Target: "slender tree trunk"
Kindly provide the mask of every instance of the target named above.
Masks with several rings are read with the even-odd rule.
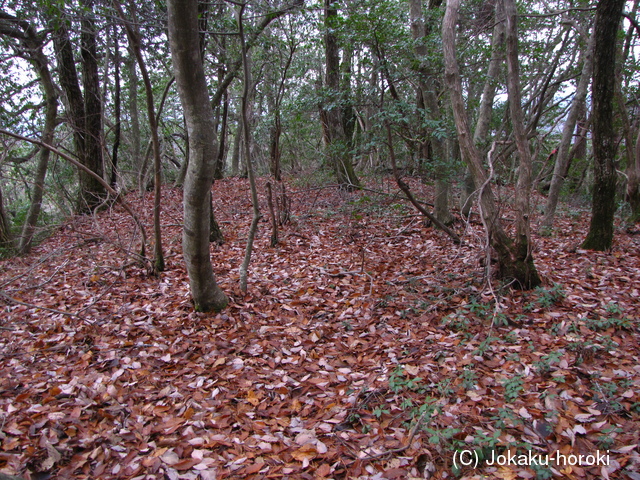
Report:
[[[228,125],[228,120],[229,100],[228,93],[225,92],[220,123],[219,147],[214,172],[214,179],[219,180],[224,178],[225,163]]]
[[[594,154],[594,187],[592,203],[592,214],[589,231],[583,244],[584,248],[602,251],[610,250],[613,240],[613,223],[616,206],[615,200],[617,175],[615,161],[616,145],[616,136],[613,124],[613,103],[615,88],[615,73],[617,35],[624,6],[624,0],[601,0],[596,6],[594,68],[592,91],[593,144]]]
[[[167,4],[168,8],[168,30],[175,75],[189,134],[189,161],[184,187],[184,211],[183,252],[189,278],[192,297],[197,311],[219,311],[226,307],[229,301],[216,282],[210,259],[209,242],[210,227],[209,223],[210,205],[210,193],[213,180],[213,171],[218,148],[212,109],[199,47],[197,0],[169,0]]]
[[[411,33],[415,44],[414,50],[419,61],[417,69],[418,77],[418,96],[417,107],[424,112],[426,117],[437,122],[441,121],[440,107],[438,99],[438,87],[434,74],[429,66],[427,57],[428,51],[424,43],[427,33],[423,18],[422,4],[420,0],[410,0]],[[435,171],[436,191],[434,202],[434,215],[440,222],[446,225],[452,224],[454,219],[449,210],[449,177],[447,173],[449,162],[444,138],[431,134],[426,128],[420,133],[424,137],[420,141],[420,155],[423,162],[430,160]]]
[[[639,129],[635,145],[633,162],[627,167],[628,180],[626,192],[627,200],[629,202],[631,209],[631,213],[628,220],[631,223],[640,223],[640,131]]]
[[[162,246],[162,239],[160,219],[161,209],[161,165],[160,148],[158,134],[158,129],[153,96],[153,89],[151,83],[141,51],[140,39],[140,35],[135,26],[126,19],[121,6],[118,0],[111,0],[116,8],[126,29],[130,47],[134,53],[143,78],[146,94],[147,114],[151,132],[153,153],[154,157],[154,210],[153,214],[154,222],[154,268],[156,272],[164,271],[165,267],[164,256]]]
[[[49,67],[48,60],[43,51],[43,41],[30,23],[9,16],[3,12],[3,17],[8,17],[16,26],[20,26],[21,30],[10,29],[7,34],[19,40],[26,53],[24,57],[32,64],[40,80],[45,104],[45,121],[41,141],[48,144],[53,143],[54,133],[57,119],[58,97]],[[18,244],[18,251],[23,254],[28,253],[31,247],[35,229],[41,210],[45,186],[45,181],[50,155],[48,148],[40,147],[31,197],[31,202]],[[3,210],[0,214],[0,230],[0,243],[6,243],[9,239],[8,223]]]
[[[114,84],[114,113],[115,117],[114,136],[114,141],[112,149],[112,168],[111,173],[110,184],[114,189],[117,185],[118,171],[118,157],[121,138],[121,98],[120,65],[121,61],[118,40],[118,32],[116,27],[114,27]]]
[[[242,106],[241,112],[244,134],[243,136],[246,155],[246,161],[247,173],[250,185],[253,216],[248,235],[244,260],[240,268],[240,289],[245,294],[247,290],[248,269],[250,261],[255,237],[259,221],[261,217],[258,198],[257,189],[251,155],[251,131],[249,125],[249,119],[248,112],[249,110],[250,88],[252,88],[251,73],[244,33],[243,19],[244,5],[238,7],[237,19],[242,53],[243,67],[243,83]]]
[[[276,181],[281,181],[281,166],[280,162],[281,158],[280,141],[282,130],[280,112],[277,110],[274,114],[274,125],[271,132],[270,151],[270,172]]]
[[[2,190],[0,183],[0,247],[11,247],[12,245],[11,227],[5,211]]]
[[[242,142],[242,122],[240,119],[237,123],[236,131],[234,136],[234,140],[231,159],[231,171],[233,177],[239,175],[240,167],[241,146]]]
[[[281,104],[285,91],[287,75],[292,62],[297,45],[293,44],[290,49],[283,69],[281,75],[279,84],[275,95],[275,99],[273,104],[274,120],[274,125],[271,132],[270,153],[270,171],[274,178],[277,182],[281,181],[281,153],[280,140],[282,132],[281,113]]]
[[[514,285],[518,288],[527,289],[533,288],[540,283],[530,255],[515,247],[513,241],[508,237],[501,224],[499,217],[499,213],[490,184],[491,178],[484,168],[482,158],[473,141],[470,130],[462,92],[462,85],[456,55],[456,33],[458,13],[460,0],[449,0],[443,22],[442,37],[445,66],[445,78],[449,91],[462,157],[467,164],[474,179],[475,186],[479,193],[479,202],[481,215],[491,247],[496,251],[498,264],[498,274],[502,279],[514,281]],[[490,151],[488,160],[492,160]]]
[[[138,106],[138,75],[136,63],[133,53],[127,60],[129,83],[129,102],[128,104],[130,123],[131,159],[134,172],[134,185],[136,183],[141,194],[144,188],[141,184],[140,176],[142,167],[141,148],[141,136]]]
[[[562,135],[556,158],[555,164],[545,208],[545,214],[541,224],[541,228],[548,229],[552,227],[560,193],[568,170],[569,158],[571,142],[576,126],[578,120],[584,110],[589,85],[591,80],[593,67],[593,51],[595,40],[594,32],[590,37],[583,56],[582,69],[581,75],[569,113],[563,127]]]
[[[500,70],[504,60],[504,53],[503,48],[505,34],[504,29],[504,13],[500,2],[496,2],[495,11],[495,23],[492,34],[491,45],[491,55],[482,94],[473,136],[473,141],[480,152],[488,152],[488,136],[493,110],[493,106]],[[467,168],[465,175],[461,207],[461,213],[465,218],[469,216],[476,194],[473,177]]]
[[[224,236],[222,231],[215,217],[214,211],[213,198],[212,194],[210,194],[210,230],[209,241],[218,245],[224,244]]]
[[[627,182],[625,196],[631,208],[631,213],[627,220],[631,224],[635,224],[640,222],[640,127],[636,133],[637,137],[635,143],[630,142],[633,135],[629,127],[629,135],[626,135],[625,144],[629,142],[627,146],[628,156],[627,166],[626,170],[627,174]],[[625,106],[626,111],[626,105],[622,96],[622,67],[628,57],[632,47],[632,41],[635,31],[635,25],[631,25],[628,31],[619,68],[618,67],[616,72],[620,79],[617,83],[618,90],[620,98],[620,104]],[[630,15],[635,18],[640,2],[639,0],[635,0],[631,10]],[[628,112],[625,112],[628,125]]]
[[[183,119],[185,135],[184,134],[185,140],[185,155],[182,163],[177,177],[174,186],[183,188],[189,161],[190,154],[189,149],[189,142],[188,129],[186,125],[186,120]]]
[[[518,176],[515,195],[516,230],[515,249],[515,262],[523,277],[518,279],[526,290],[538,286],[541,282],[533,261],[531,241],[530,222],[530,198],[532,179],[532,163],[530,147],[524,122],[524,116],[521,103],[518,51],[517,14],[515,0],[502,0],[504,7],[506,22],[507,68],[507,85],[512,126],[517,146],[519,161]]]
[[[36,225],[41,211],[42,203],[45,187],[45,181],[50,155],[49,149],[41,147],[39,153],[30,207],[22,231],[19,243],[18,249],[21,254],[25,254],[29,252],[31,248]],[[57,119],[58,99],[46,58],[40,50],[36,68],[40,77],[40,81],[43,88],[46,107],[44,130],[42,134],[41,141],[49,145],[53,144],[54,133]]]

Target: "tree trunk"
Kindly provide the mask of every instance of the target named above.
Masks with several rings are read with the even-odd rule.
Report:
[[[338,182],[344,189],[351,190],[360,186],[360,182],[356,175],[347,146],[347,140],[343,123],[340,89],[340,74],[339,51],[337,38],[333,31],[337,18],[337,10],[333,5],[332,0],[325,0],[325,44],[326,66],[326,86],[331,96],[328,101],[330,108],[322,109],[322,124],[327,158],[334,171]]]
[[[440,107],[438,99],[437,84],[434,74],[429,67],[427,58],[428,52],[424,42],[428,33],[423,20],[422,4],[420,0],[410,0],[411,31],[415,46],[414,50],[419,62],[417,67],[418,81],[418,95],[417,108],[424,113],[424,117],[437,122],[441,121]],[[449,175],[446,173],[449,167],[447,151],[444,138],[440,138],[425,128],[421,131],[420,150],[421,162],[430,161],[435,172],[436,186],[436,192],[434,202],[434,215],[443,224],[448,225],[452,224],[454,219],[449,210]]]
[[[227,140],[228,120],[229,100],[228,93],[225,92],[220,123],[219,146],[215,164],[214,175],[214,179],[219,180],[224,179],[225,162],[226,146]]]
[[[517,16],[515,0],[502,0],[506,17],[507,75],[507,85],[512,126],[516,142],[519,158],[518,176],[515,195],[516,233],[515,246],[515,261],[518,265],[518,269],[524,274],[524,278],[518,279],[523,284],[523,288],[528,289],[538,286],[541,282],[533,261],[530,230],[530,196],[532,180],[532,163],[530,147],[524,122],[524,116],[521,103],[521,96],[518,53]]]
[[[3,13],[3,17],[10,17],[11,22],[20,26],[22,30],[10,29],[5,33],[19,40],[25,53],[23,58],[27,59],[33,66],[40,80],[45,104],[45,121],[41,141],[48,144],[53,143],[54,134],[57,118],[58,97],[49,67],[48,60],[43,51],[44,43],[31,24]],[[31,248],[32,242],[42,205],[42,201],[45,187],[45,181],[50,155],[50,151],[42,146],[39,153],[35,176],[33,182],[33,188],[30,207],[22,230],[18,246],[18,251],[23,254],[28,253]],[[7,243],[9,239],[9,225],[3,210],[0,214],[0,243]]]
[[[209,214],[210,222],[210,230],[209,241],[218,245],[224,244],[224,236],[220,227],[218,223],[215,218],[213,200],[212,194],[210,192],[210,216]]]
[[[112,167],[110,181],[111,187],[115,189],[117,184],[118,172],[118,156],[121,139],[121,95],[120,66],[121,60],[118,41],[118,31],[116,27],[114,27],[114,84],[114,113],[115,117],[114,134],[114,141],[112,149]]]
[[[236,131],[234,136],[234,140],[232,152],[231,163],[231,172],[232,176],[238,176],[240,171],[240,158],[242,139],[242,123],[240,119],[237,123]]]
[[[591,79],[593,67],[593,51],[595,38],[595,34],[591,34],[588,43],[584,52],[583,66],[580,78],[570,110],[564,125],[560,144],[558,150],[545,208],[545,214],[541,224],[541,228],[546,229],[552,228],[556,209],[561,189],[568,171],[570,148],[572,137],[578,120],[584,110],[588,89]]]
[[[146,93],[147,115],[152,137],[152,144],[154,159],[154,208],[153,212],[154,226],[154,268],[155,272],[159,272],[164,271],[165,267],[164,256],[162,246],[162,240],[160,219],[161,209],[161,163],[157,121],[156,117],[152,86],[141,51],[140,40],[140,35],[135,24],[128,21],[125,17],[124,13],[118,0],[111,0],[118,12],[125,27],[130,47],[134,53],[143,78]]]
[[[491,55],[482,94],[473,136],[473,141],[480,152],[488,152],[488,135],[491,123],[494,102],[500,69],[504,59],[503,47],[505,34],[502,8],[500,2],[496,2],[495,11],[495,23],[492,34],[491,45]],[[468,169],[465,173],[463,193],[461,200],[461,213],[465,218],[469,217],[476,193],[473,177]]]
[[[0,183],[0,247],[10,247],[12,242],[10,223],[9,222],[5,211],[1,185]]]
[[[628,180],[626,192],[627,200],[629,202],[631,209],[631,213],[627,221],[633,224],[640,222],[640,130],[639,130],[635,145],[634,154],[634,162],[627,167]]]
[[[218,144],[215,134],[212,105],[210,100],[199,45],[197,0],[169,0],[167,4],[168,8],[168,26],[169,38],[175,75],[187,125],[189,140],[189,160],[184,187],[184,212],[183,253],[189,277],[192,297],[197,311],[219,311],[226,307],[228,299],[216,283],[210,259],[209,242],[210,227],[209,223],[210,203],[210,193],[213,180],[213,173]]]
[[[49,149],[41,147],[39,153],[34,181],[30,207],[21,234],[18,249],[21,254],[27,254],[31,248],[36,225],[40,214],[45,187],[45,181],[50,155]],[[40,49],[33,60],[43,89],[46,108],[44,129],[42,134],[41,141],[47,144],[53,144],[54,133],[57,119],[58,98],[46,58]]]
[[[615,200],[617,175],[615,161],[615,155],[617,147],[613,119],[613,103],[615,88],[615,73],[617,36],[625,0],[601,0],[596,6],[594,68],[592,94],[593,147],[594,151],[594,188],[592,202],[592,214],[589,231],[582,248],[604,251],[611,248],[613,240],[613,223],[616,206]]]
[[[98,65],[97,56],[97,35],[93,13],[94,0],[80,0],[85,12],[81,18],[81,42],[82,74],[84,97],[84,111],[85,139],[84,152],[85,156],[83,164],[99,176],[103,176],[103,161],[102,104],[100,90]],[[78,212],[89,212],[102,203],[106,194],[104,187],[93,177],[81,171],[80,176],[80,194],[77,207]]]
[[[442,26],[442,37],[445,67],[445,80],[450,92],[450,96],[462,157],[467,164],[474,179],[475,186],[479,193],[480,210],[490,245],[496,250],[498,265],[498,274],[502,279],[514,282],[515,287],[523,289],[529,289],[538,285],[539,279],[531,258],[527,251],[518,250],[511,239],[506,235],[499,218],[499,213],[490,184],[491,177],[484,168],[482,158],[473,141],[470,130],[462,92],[462,84],[456,57],[455,37],[460,0],[449,0]]]
[[[144,186],[140,185],[142,181],[140,177],[142,165],[141,156],[141,138],[139,117],[138,104],[138,74],[135,60],[132,53],[130,58],[128,58],[127,63],[129,70],[129,101],[128,105],[129,109],[130,125],[131,160],[135,177],[134,181],[142,195]]]
[[[282,129],[280,114],[279,110],[276,110],[274,114],[274,125],[271,130],[270,153],[270,172],[276,181],[281,181],[281,159],[280,140]]]
[[[261,216],[258,197],[251,152],[251,130],[249,124],[249,115],[250,89],[254,89],[254,85],[251,80],[251,71],[244,32],[243,17],[245,5],[239,5],[237,15],[237,21],[241,46],[243,70],[243,88],[241,104],[241,115],[244,133],[243,137],[246,156],[246,161],[247,175],[250,183],[251,199],[253,216],[249,231],[247,238],[247,243],[244,260],[240,268],[240,290],[245,294],[247,289],[248,270],[259,220]]]

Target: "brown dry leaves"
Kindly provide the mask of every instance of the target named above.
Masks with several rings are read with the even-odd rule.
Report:
[[[604,255],[576,248],[586,229],[585,215],[561,217],[556,237],[536,238],[535,260],[546,283],[545,290],[521,293],[505,289],[487,290],[480,261],[483,233],[473,222],[465,231],[465,246],[453,246],[447,237],[427,227],[395,196],[396,188],[387,182],[373,187],[391,193],[390,197],[364,191],[350,195],[330,189],[293,193],[294,221],[281,232],[281,246],[269,248],[269,226],[262,223],[250,271],[248,296],[241,296],[236,285],[249,221],[248,184],[234,178],[216,184],[217,215],[228,242],[212,248],[214,268],[222,286],[232,298],[231,306],[219,316],[193,313],[180,251],[181,193],[165,189],[164,234],[168,271],[153,278],[126,253],[137,249],[132,222],[120,210],[72,221],[27,257],[2,262],[1,289],[4,295],[1,315],[0,408],[2,412],[0,471],[39,478],[157,478],[206,480],[229,478],[442,478],[453,471],[456,451],[524,453],[527,447],[538,453],[586,454],[609,450],[608,466],[555,466],[552,473],[569,478],[640,478],[638,457],[640,370],[638,341],[640,238],[618,230],[614,250]],[[529,465],[480,465],[464,467],[458,473],[467,478],[536,478]],[[150,200],[131,198],[141,215],[151,213]]]

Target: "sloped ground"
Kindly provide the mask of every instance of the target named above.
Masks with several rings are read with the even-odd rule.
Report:
[[[494,282],[489,289],[482,268],[484,237],[480,225],[457,223],[466,245],[456,247],[444,234],[425,226],[386,180],[369,191],[347,194],[332,189],[291,188],[293,222],[281,229],[279,247],[269,248],[270,223],[261,223],[250,270],[248,295],[243,296],[236,287],[250,218],[248,183],[233,178],[215,184],[216,214],[228,241],[221,247],[212,246],[215,274],[233,302],[219,316],[192,312],[181,252],[181,192],[164,190],[163,225],[167,270],[156,278],[126,253],[139,248],[132,222],[119,207],[91,218],[76,218],[27,257],[0,263],[0,372],[1,442],[0,471],[36,478],[115,479],[125,478],[212,479],[236,478],[343,479],[412,478],[640,478],[640,363],[639,359],[640,237],[618,229],[612,253],[580,251],[579,243],[587,231],[588,212],[578,210],[561,215],[555,237],[536,237],[535,259],[546,286],[533,292],[515,292]],[[127,198],[150,228],[151,199]]]

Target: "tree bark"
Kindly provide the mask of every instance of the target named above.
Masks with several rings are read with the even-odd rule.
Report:
[[[576,126],[578,120],[585,108],[585,104],[589,85],[591,81],[593,66],[593,51],[595,39],[595,35],[593,32],[590,37],[584,52],[583,66],[580,78],[570,110],[564,125],[561,140],[557,154],[549,191],[545,207],[545,214],[541,224],[541,228],[546,229],[552,228],[560,192],[562,188],[568,170],[570,149],[571,142]]]
[[[13,37],[19,41],[25,53],[23,57],[31,63],[39,78],[43,93],[45,105],[45,120],[41,140],[44,144],[52,144],[57,120],[58,97],[49,66],[48,60],[43,51],[44,42],[30,23],[22,21],[2,11],[2,20],[7,20],[21,29],[8,28],[3,33]],[[22,255],[30,251],[38,219],[41,211],[45,185],[45,181],[50,155],[49,149],[41,147],[38,156],[38,161],[33,182],[33,190],[31,196],[31,202],[18,244],[18,250]],[[8,221],[2,210],[0,221],[0,229],[5,233],[0,233],[0,243],[6,243],[9,239]]]
[[[589,231],[582,248],[604,251],[611,249],[613,238],[613,223],[616,206],[615,200],[617,175],[615,161],[615,155],[617,147],[616,138],[613,122],[613,103],[615,88],[615,81],[616,49],[617,35],[624,6],[624,0],[601,0],[596,7],[594,67],[592,90],[592,111],[594,162],[594,188],[592,202],[592,214]]]
[[[517,15],[515,0],[502,0],[504,8],[506,21],[507,71],[507,86],[512,126],[519,156],[518,176],[515,195],[516,233],[515,246],[515,262],[525,278],[518,279],[526,290],[538,286],[541,282],[533,261],[530,228],[530,196],[532,180],[532,163],[530,147],[524,122],[521,97],[518,54]]]
[[[240,268],[240,288],[243,293],[246,293],[247,289],[248,269],[250,262],[255,236],[257,231],[258,223],[261,217],[255,177],[251,152],[251,131],[249,127],[249,117],[248,115],[250,95],[250,90],[253,86],[251,79],[251,72],[244,32],[243,16],[245,5],[238,6],[237,21],[241,46],[243,70],[243,86],[241,114],[244,134],[243,136],[246,155],[246,159],[247,175],[250,183],[251,199],[253,215],[247,239],[247,243],[244,260]]]
[[[137,185],[141,195],[144,191],[142,172],[141,145],[141,137],[138,104],[138,74],[134,55],[130,52],[130,56],[127,60],[129,88],[129,101],[128,106],[129,110],[130,124],[131,160],[135,176],[133,183]]]
[[[121,140],[121,73],[120,75],[121,60],[118,41],[118,29],[114,25],[114,55],[113,59],[114,65],[114,113],[115,117],[114,134],[114,142],[112,148],[112,167],[110,181],[111,187],[115,189],[117,184],[118,172],[118,157]]]
[[[197,311],[219,311],[226,307],[229,301],[216,282],[210,259],[209,242],[210,227],[209,223],[210,203],[210,193],[213,180],[214,165],[218,147],[213,116],[213,111],[209,95],[199,45],[197,0],[169,0],[167,4],[168,8],[168,31],[174,70],[189,135],[189,161],[184,186],[184,211],[183,252],[189,278],[192,297]]]
[[[425,117],[437,122],[441,121],[440,107],[438,99],[438,85],[435,76],[429,67],[427,59],[428,52],[424,43],[427,33],[423,17],[422,4],[421,0],[409,0],[411,24],[411,31],[415,46],[414,50],[419,62],[416,69],[418,76],[418,92],[417,110],[423,112]],[[451,225],[454,219],[449,209],[449,176],[446,172],[449,166],[445,139],[432,134],[428,129],[424,128],[421,133],[422,137],[420,141],[420,154],[422,162],[430,161],[435,172],[436,188],[434,203],[434,215],[443,225]]]
[[[456,55],[456,29],[460,0],[448,0],[442,27],[442,36],[445,67],[445,80],[450,92],[450,96],[462,157],[467,164],[474,179],[475,186],[479,193],[480,211],[490,244],[496,252],[498,265],[498,274],[503,280],[513,281],[516,288],[529,289],[538,285],[539,279],[530,255],[516,248],[513,241],[508,237],[501,224],[499,217],[499,213],[490,184],[491,179],[483,165],[482,158],[473,141],[470,130],[462,92],[462,85]]]
[[[85,12],[81,18],[81,41],[82,75],[84,102],[85,145],[84,152],[85,156],[83,164],[99,176],[103,177],[104,168],[103,161],[102,101],[100,92],[99,73],[97,57],[97,33],[95,29],[95,21],[93,13],[94,0],[81,0],[80,2]],[[80,171],[80,195],[77,208],[79,212],[89,212],[102,203],[106,194],[104,187],[95,178]]]
[[[327,158],[334,171],[339,185],[343,188],[349,190],[360,187],[360,183],[350,158],[350,154],[347,147],[347,140],[343,123],[340,88],[340,69],[338,40],[333,32],[337,18],[337,10],[333,5],[332,0],[325,0],[324,8],[325,14],[325,33],[326,87],[330,93],[331,97],[328,102],[331,106],[327,108],[322,107],[322,124]]]
[[[126,19],[121,6],[118,0],[111,0],[116,9],[124,25],[129,42],[130,47],[134,54],[142,75],[146,93],[147,115],[152,137],[152,144],[154,159],[154,208],[153,212],[154,226],[154,268],[155,272],[159,272],[164,271],[165,267],[164,256],[162,246],[162,239],[160,219],[161,209],[161,167],[160,148],[158,134],[158,129],[153,96],[153,89],[141,51],[141,44],[140,35],[135,26]]]

